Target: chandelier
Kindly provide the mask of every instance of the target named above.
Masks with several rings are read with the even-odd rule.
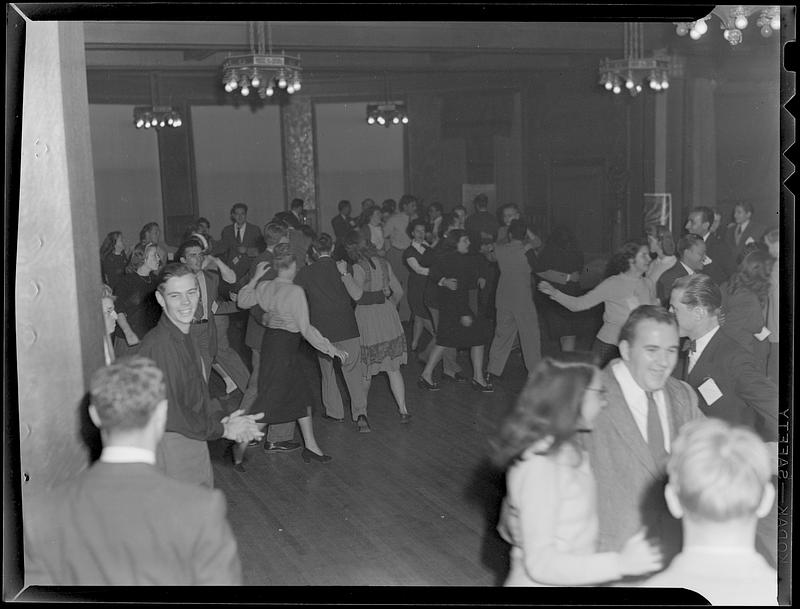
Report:
[[[159,129],[167,126],[175,128],[182,126],[182,120],[178,111],[170,106],[136,106],[133,111],[133,118],[136,129],[143,128],[148,129],[152,127]]]
[[[631,96],[635,96],[643,90],[643,83],[648,82],[651,89],[655,91],[661,91],[669,88],[669,81],[668,77],[671,65],[670,58],[661,56],[644,57],[643,29],[641,23],[624,23],[624,58],[615,60],[605,59],[601,61],[598,71],[600,78],[599,84],[607,90],[617,94],[621,92],[623,87],[628,90]]]
[[[388,127],[392,125],[407,124],[409,121],[405,102],[399,101],[389,101],[390,97],[389,91],[388,76],[384,73],[385,83],[385,101],[381,102],[371,102],[367,104],[366,111],[367,116],[366,120],[369,125],[378,125]]]
[[[684,36],[688,33],[693,40],[699,40],[708,30],[707,20],[714,14],[720,21],[720,27],[723,31],[723,37],[732,45],[738,45],[743,39],[742,31],[750,24],[748,18],[757,12],[760,12],[756,23],[763,37],[770,37],[773,31],[779,30],[781,26],[780,6],[722,5],[716,5],[710,14],[697,21],[675,23],[678,36]]]
[[[272,53],[271,26],[267,23],[268,36],[267,41],[268,50],[265,46],[264,22],[248,22],[248,38],[251,54],[228,56],[222,67],[223,74],[222,79],[225,90],[230,93],[238,89],[243,97],[249,96],[251,89],[255,89],[261,98],[272,97],[278,89],[292,94],[301,89],[300,73],[302,70],[299,56],[289,56],[282,52],[278,55]]]

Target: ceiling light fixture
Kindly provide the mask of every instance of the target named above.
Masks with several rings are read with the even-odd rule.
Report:
[[[301,75],[300,56],[287,56],[283,51],[280,55],[272,53],[271,26],[267,21],[267,38],[268,52],[265,47],[264,22],[248,22],[248,40],[250,47],[250,54],[229,56],[224,63],[222,69],[222,81],[226,92],[231,93],[237,90],[246,98],[252,90],[256,90],[262,99],[273,96],[279,90],[291,95],[301,89]]]
[[[385,101],[381,102],[369,102],[366,109],[367,119],[366,117],[367,124],[384,126],[388,128],[392,125],[406,125],[409,121],[405,102],[399,101],[389,101],[390,97],[389,90],[388,77],[385,73]]]
[[[600,77],[599,84],[612,93],[619,94],[624,87],[629,92],[631,96],[635,96],[643,90],[643,84],[647,83],[650,89],[656,91],[662,91],[669,88],[669,74],[671,67],[670,58],[662,56],[644,57],[643,29],[641,23],[624,23],[624,59],[611,60],[607,58],[601,61],[598,70]]]
[[[694,40],[698,40],[708,31],[707,21],[714,15],[719,19],[724,38],[732,45],[737,45],[742,42],[743,37],[742,30],[748,27],[750,17],[758,11],[759,15],[756,23],[763,37],[770,37],[774,31],[780,30],[781,24],[780,6],[726,5],[716,5],[710,14],[694,22],[676,22],[676,33],[680,36],[688,35]]]

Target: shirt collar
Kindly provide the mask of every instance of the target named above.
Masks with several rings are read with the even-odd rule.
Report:
[[[749,224],[749,220],[747,220],[740,225],[741,232],[743,233],[746,229]]]
[[[633,377],[628,367],[624,361],[621,359],[612,365],[612,370],[624,394],[627,393],[631,394],[636,393],[645,396],[646,392],[636,381]],[[655,396],[659,394],[664,390],[658,390],[651,393]]]
[[[688,273],[690,275],[696,274],[695,273],[695,271],[688,266],[682,261],[680,261],[680,263]]]
[[[717,326],[705,334],[701,337],[695,340],[695,351],[693,357],[698,358],[704,349],[719,329],[720,327],[718,324]]]
[[[103,448],[100,458],[100,461],[107,463],[146,463],[152,465],[156,465],[156,457],[154,452],[146,449],[130,446],[107,446]]]
[[[701,238],[705,241],[703,242],[707,242],[708,239],[711,234],[710,230],[708,233]]]

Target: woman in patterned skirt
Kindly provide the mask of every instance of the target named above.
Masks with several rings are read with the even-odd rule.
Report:
[[[407,422],[410,417],[406,407],[404,381],[399,367],[407,363],[407,348],[405,335],[396,306],[403,294],[402,287],[385,259],[377,255],[374,249],[361,232],[357,230],[350,232],[346,240],[346,248],[355,283],[365,291],[383,291],[387,300],[380,304],[357,305],[355,312],[361,340],[361,356],[367,370],[367,394],[372,376],[382,372],[387,373],[391,390],[397,403],[402,422]],[[366,418],[359,417],[358,429],[361,433],[370,431]],[[345,261],[340,261],[340,270],[347,270],[349,266]]]

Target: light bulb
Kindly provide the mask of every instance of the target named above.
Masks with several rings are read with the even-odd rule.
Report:
[[[664,79],[663,81],[662,79],[661,86],[662,90],[665,90],[669,88],[669,84],[668,80]]]
[[[635,87],[635,90],[637,93],[642,91],[642,86],[639,84],[638,83]]]
[[[694,29],[692,29],[689,34],[691,39],[693,40],[697,40],[703,35]]]
[[[277,83],[277,86],[282,89],[287,87],[287,83],[286,79],[282,76],[281,75]]]
[[[409,120],[407,116],[403,116],[401,120],[402,123],[404,124],[408,124]]]
[[[615,84],[612,90],[614,94],[619,94],[621,91],[621,87],[617,84]]]
[[[769,24],[772,29],[777,31],[778,30],[779,30],[781,26],[781,22],[780,15],[775,15],[777,16],[773,17]]]
[[[610,91],[613,87],[613,83],[610,81],[606,81],[605,86],[604,84],[605,89]]]
[[[399,124],[400,120],[399,117],[395,116],[394,118],[393,116],[392,123],[395,124]]]
[[[289,84],[286,89],[287,93],[292,94],[296,91],[295,90],[293,84]]]
[[[164,120],[162,120],[159,124],[160,127],[164,127],[166,124]]]
[[[708,28],[706,21],[702,19],[695,22],[693,29],[698,32],[700,36],[704,35],[707,32]]]
[[[367,119],[367,123],[371,125],[375,123],[375,119],[373,116],[369,116]]]
[[[248,96],[250,91],[249,90],[249,89],[246,85],[242,87],[241,92],[242,96]]]
[[[747,18],[743,15],[741,15],[736,18],[734,23],[735,23],[736,28],[740,30],[744,29],[748,26],[748,22]]]
[[[228,85],[230,86],[230,90],[232,91],[236,89],[238,87],[238,83],[235,78],[233,78],[229,81]]]
[[[295,91],[299,91],[301,88],[301,82],[297,79],[296,79],[293,84],[294,88]]]
[[[657,84],[654,80],[650,80],[649,85],[651,89],[656,90],[660,85]]]
[[[151,123],[148,121],[144,123],[144,127],[147,129],[149,129],[151,127]]]
[[[230,93],[232,91],[232,87],[231,87],[230,83],[226,83],[224,87],[226,92]]]
[[[628,89],[632,89],[634,87],[634,83],[630,78],[628,79],[627,79],[625,83],[625,87]]]
[[[257,88],[260,84],[260,79],[258,75],[253,75],[251,82],[252,86]]]
[[[385,118],[382,116],[380,116],[377,118],[377,122],[382,125],[384,125],[386,122]]]
[[[167,121],[168,124],[171,125],[172,125],[174,121],[172,117],[170,116]]]
[[[688,32],[688,28],[686,23],[678,23],[676,27],[676,32],[678,36],[685,36]]]
[[[772,35],[772,31],[773,31],[769,24],[763,25],[760,31],[763,37],[769,37]]]
[[[174,121],[173,126],[175,127],[179,127],[182,125],[182,121],[181,118],[178,118]]]
[[[137,129],[142,127],[144,125],[144,121],[140,118],[136,121],[135,125]]]
[[[739,44],[742,40],[742,32],[736,28],[732,30],[726,30],[725,32],[726,36],[725,37],[731,45],[735,45]]]

